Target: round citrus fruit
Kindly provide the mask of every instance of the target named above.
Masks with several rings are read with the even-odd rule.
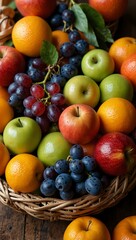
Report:
[[[61,30],[56,30],[52,31],[52,43],[54,44],[58,51],[59,51],[62,44],[66,42],[70,42],[69,41],[68,33]]]
[[[116,131],[128,134],[129,133],[134,130],[134,129],[136,126],[136,110],[133,104],[129,101],[123,98],[111,98],[102,103],[98,109],[97,113],[100,119],[100,127],[103,132],[112,132]]]
[[[10,96],[6,87],[4,87],[0,86],[0,98],[5,99],[7,101],[8,101],[9,97]]]
[[[0,176],[2,176],[5,172],[5,170],[6,166],[10,159],[10,154],[6,146],[0,141]]]
[[[13,109],[5,99],[1,98],[0,99],[0,133],[3,133],[3,131],[8,122],[13,119],[14,115],[14,113]]]
[[[12,37],[13,43],[16,49],[23,54],[27,56],[34,57],[40,56],[40,51],[43,41],[46,40],[51,42],[52,38],[52,33],[51,29],[49,25],[45,20],[40,17],[36,16],[26,16],[17,21],[14,26],[12,32]]]
[[[134,215],[135,216],[131,215],[133,216],[129,216],[119,221],[117,225],[114,228],[112,236],[112,240],[135,240],[136,238],[136,216]]]
[[[133,84],[135,91],[136,89],[136,53],[134,54],[133,54],[130,56],[125,60],[124,61],[121,66],[121,70],[120,70],[122,75],[123,75],[129,79],[132,83]]]
[[[97,11],[102,14],[102,15],[106,22],[111,22],[119,19],[125,12],[127,8],[128,0],[89,0],[89,4]]]
[[[96,218],[89,216],[82,216],[84,217],[79,217],[75,219],[69,224],[65,230],[63,237],[63,240],[83,240],[111,240],[110,234],[108,229],[104,223],[100,220]]]
[[[136,38],[130,37],[123,37],[118,39],[113,42],[109,49],[109,53],[110,55],[113,59],[115,63],[115,68],[116,72],[120,72],[120,69],[123,62],[126,58],[135,53],[136,53]]]
[[[27,154],[25,153],[23,154],[18,154],[12,158],[11,159],[8,163],[6,167],[5,174],[6,180],[9,185],[13,190],[17,192],[21,192],[25,193],[32,192],[36,191],[40,186],[42,179],[44,168],[44,167],[40,160],[35,156],[31,154]]]
[[[100,101],[103,102],[110,98],[117,97],[124,98],[130,101],[132,101],[133,97],[133,86],[129,80],[124,76],[120,74],[112,74],[102,80],[99,86],[100,90]]]

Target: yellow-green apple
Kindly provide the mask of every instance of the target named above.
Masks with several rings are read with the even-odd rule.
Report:
[[[87,144],[97,136],[100,126],[100,121],[98,116],[96,112],[93,108],[88,105],[84,104],[74,104],[65,108],[61,114],[59,118],[59,127],[60,131],[66,140],[73,144]]]
[[[18,10],[22,15],[22,16],[26,16],[30,15],[37,16],[41,17],[45,19],[51,16],[55,10],[57,2],[56,0],[50,0],[52,1],[46,0],[15,0],[15,3]]]
[[[63,136],[60,132],[51,132],[44,136],[39,145],[37,151],[37,155],[40,161],[41,161],[45,164],[43,165],[49,166],[54,165],[56,161],[61,159],[65,159],[68,157],[71,146],[71,145]]]
[[[112,57],[109,54],[106,50],[100,49],[94,49],[92,50],[91,50],[84,55],[81,62],[81,67],[83,74],[89,77],[90,77],[97,82],[99,82],[106,77],[114,72],[115,64]]]
[[[75,219],[69,224],[65,230],[63,237],[63,240],[82,240],[111,240],[110,233],[108,229],[104,223],[98,219],[94,217],[90,216],[83,216]]]
[[[13,82],[14,78],[14,75],[19,72],[24,72],[25,70],[25,64],[26,66],[25,60],[23,55],[13,47],[7,46],[0,46],[0,86],[8,87],[11,82]]]
[[[84,75],[77,75],[68,80],[65,85],[64,88],[63,92],[66,99],[66,101],[68,105],[75,104],[87,104],[92,107],[94,108],[98,104],[100,97],[100,92],[98,84],[93,80],[89,77]]]
[[[100,88],[100,101],[101,103],[105,101],[110,98],[114,97],[118,97],[128,99],[126,100],[132,101],[133,97],[134,90],[133,87],[132,83],[124,76],[120,74],[114,73],[113,73],[102,80],[99,86]]]
[[[40,126],[38,124],[34,119],[27,117],[25,117],[21,116],[23,117],[18,117],[13,119],[8,123],[4,129],[3,134],[3,141],[6,146],[12,154],[29,153],[33,152],[38,146],[41,140],[42,135]]]
[[[120,132],[114,132],[110,133],[107,133],[102,136],[98,139],[98,141],[95,146],[94,152],[94,156],[97,162],[103,171],[108,174],[113,176],[117,176],[121,175],[126,174],[131,171],[136,164],[136,145],[132,139],[132,138],[125,134]]]

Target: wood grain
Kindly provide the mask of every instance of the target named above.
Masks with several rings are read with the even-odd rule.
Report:
[[[60,221],[52,222],[40,220],[32,217],[28,215],[17,212],[8,207],[3,205],[0,202],[0,240],[63,240],[63,234],[69,222],[65,221]],[[132,215],[136,215],[136,188],[130,192],[128,196],[124,199],[117,205],[111,208],[106,210],[100,214],[95,216],[104,222],[107,226],[111,233],[117,223],[122,219],[128,216]],[[131,36],[136,38],[136,17],[135,13],[136,5],[136,0],[129,0],[128,10],[124,17],[120,21],[118,30],[115,37],[127,36]]]

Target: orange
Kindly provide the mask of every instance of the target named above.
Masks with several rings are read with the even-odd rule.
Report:
[[[121,70],[120,70],[122,75],[123,75],[129,79],[132,83],[136,91],[136,53],[130,56],[125,60],[124,61],[121,66]]]
[[[31,154],[27,154],[26,153],[22,154],[19,154],[13,157],[8,163],[6,167],[5,174],[6,180],[9,185],[14,191],[19,192],[23,192],[25,193],[32,192],[36,191],[39,187],[41,183],[42,179],[42,175],[44,170],[44,167],[41,161],[35,156]]]
[[[63,236],[63,240],[111,240],[110,234],[108,229],[104,223],[100,220],[94,217],[88,216],[82,216],[84,217],[79,217],[73,220],[67,227],[65,231]]]
[[[119,222],[118,223],[114,228],[112,236],[112,240],[136,240],[136,217],[135,215],[133,216],[129,216],[123,219]]]
[[[0,176],[2,176],[5,172],[5,170],[6,166],[10,159],[10,154],[6,146],[0,141]]]
[[[14,26],[12,32],[12,40],[15,47],[18,51],[27,56],[32,57],[36,57],[40,56],[40,51],[43,41],[44,40],[51,41],[52,37],[52,33],[51,29],[49,25],[45,20],[40,17],[36,16],[26,16],[17,21]]]
[[[68,33],[61,30],[55,30],[53,31],[52,32],[52,43],[54,44],[58,51],[59,51],[60,48],[63,43],[68,42],[69,42],[69,40]]]
[[[0,86],[0,98],[4,99],[8,101],[9,97],[9,94],[7,88]]]
[[[3,133],[3,131],[8,122],[13,119],[14,115],[14,113],[13,109],[9,104],[7,101],[7,100],[0,98],[0,133]]]
[[[116,72],[120,72],[120,69],[123,62],[125,60],[130,56],[135,53],[136,53],[136,38],[130,37],[123,37],[118,39],[113,42],[109,49],[109,53],[113,59],[115,63],[115,68]]]
[[[103,132],[112,132],[116,131],[128,134],[129,133],[134,130],[134,129],[136,126],[136,110],[133,104],[129,101],[125,99],[121,98],[111,98],[102,103],[98,109],[97,113],[100,119],[100,128],[101,128]]]
[[[128,2],[128,0],[90,0],[88,1],[90,5],[90,6],[94,8],[97,11],[102,14],[102,15],[106,22],[111,22],[119,19],[125,12],[127,8]]]

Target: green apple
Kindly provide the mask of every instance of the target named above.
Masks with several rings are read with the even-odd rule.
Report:
[[[116,97],[124,98],[130,101],[132,101],[133,97],[133,87],[130,81],[126,79],[123,75],[119,74],[112,74],[102,80],[99,86],[100,88],[100,101],[101,103],[109,99],[109,98]]]
[[[97,82],[99,82],[106,77],[114,72],[115,66],[114,60],[112,58],[106,50],[100,49],[95,49],[91,50],[84,55],[81,62],[81,67],[83,74],[90,77]]]
[[[71,144],[64,138],[60,132],[52,132],[50,133],[49,133],[45,136],[44,136],[39,145],[37,151],[37,155],[40,161],[41,160],[44,164],[44,165],[49,166],[54,165],[56,161],[61,159],[65,159],[68,157],[71,146]]]
[[[96,82],[89,77],[84,75],[77,75],[68,80],[65,85],[64,88],[63,92],[67,102],[67,104],[71,105],[72,104],[86,104],[94,108],[98,103],[100,98],[100,92],[99,87]]]
[[[21,116],[23,117],[18,117],[14,119],[13,119],[8,123],[4,129],[3,134],[3,141],[6,146],[12,154],[29,153],[33,152],[37,148],[39,143],[40,143],[42,135],[40,127],[36,121],[28,117],[25,117]]]

